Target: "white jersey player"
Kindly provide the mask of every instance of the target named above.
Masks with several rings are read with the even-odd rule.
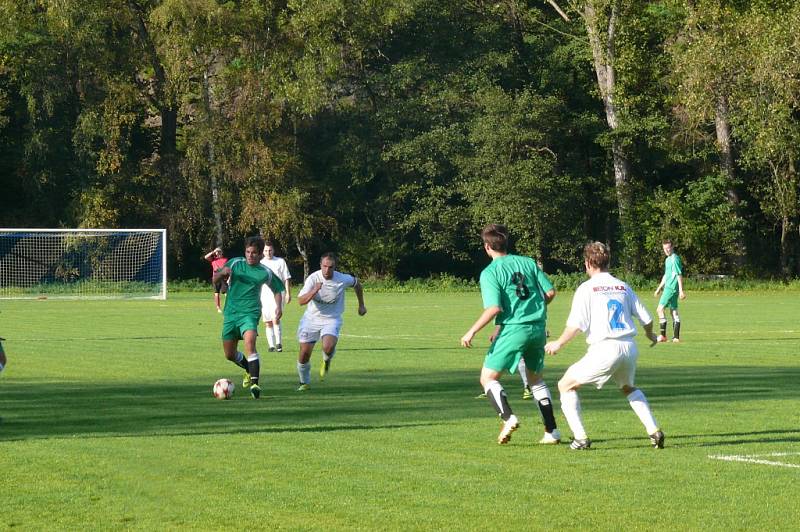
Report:
[[[298,339],[300,346],[297,367],[300,383],[299,391],[309,390],[310,378],[310,358],[316,341],[322,341],[323,361],[320,370],[320,376],[323,380],[330,368],[331,359],[334,355],[342,323],[342,316],[345,306],[345,290],[349,287],[353,288],[359,303],[358,314],[362,316],[366,313],[362,287],[356,278],[351,275],[335,271],[336,255],[330,252],[322,255],[320,265],[321,269],[309,275],[298,296],[299,305],[308,305],[298,326]]]
[[[634,339],[636,328],[633,322],[634,318],[640,321],[652,346],[656,341],[651,317],[629,285],[609,274],[610,252],[605,243],[593,242],[584,247],[584,264],[590,279],[579,286],[574,295],[571,309],[564,331],[558,339],[545,345],[545,351],[552,356],[581,331],[586,332],[586,340],[589,345],[587,352],[581,359],[569,367],[558,384],[561,400],[562,410],[573,433],[573,439],[570,448],[574,450],[590,449],[591,443],[584,429],[577,389],[584,384],[593,384],[599,389],[612,377],[646,429],[654,448],[664,448],[664,435],[658,426],[643,392],[634,386],[638,350]]]
[[[262,318],[265,324],[265,330],[270,352],[278,351],[282,351],[282,327],[279,318],[276,318],[275,313],[277,308],[274,296],[269,287],[266,284],[262,286],[261,296],[262,310]],[[269,268],[283,283],[285,288],[283,302],[284,306],[291,301],[290,283],[291,275],[285,260],[282,258],[274,256],[274,247],[270,242],[266,242],[264,250],[264,255],[260,262]]]

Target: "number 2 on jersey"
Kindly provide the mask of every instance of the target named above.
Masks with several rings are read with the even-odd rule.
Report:
[[[623,310],[623,306],[621,302],[617,300],[611,299],[607,301],[607,307],[609,311],[609,325],[612,330],[624,329],[625,325],[620,319]]]

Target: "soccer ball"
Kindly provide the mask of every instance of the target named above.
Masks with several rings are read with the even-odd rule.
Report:
[[[232,381],[228,379],[223,378],[216,381],[213,386],[212,391],[213,396],[218,399],[223,400],[229,399],[233,396],[234,392],[234,385]]]

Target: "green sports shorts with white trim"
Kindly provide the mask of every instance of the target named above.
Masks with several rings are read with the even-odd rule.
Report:
[[[260,312],[247,315],[241,315],[225,316],[223,323],[222,331],[221,340],[242,340],[245,332],[249,330],[258,330]]]
[[[542,373],[544,366],[544,347],[546,340],[546,331],[544,322],[537,322],[532,324],[519,324],[503,325],[498,335],[490,347],[484,361],[484,367],[496,371],[507,371],[512,374],[516,372],[520,358],[524,358],[527,368],[534,373]]]
[[[663,292],[658,304],[663,307],[673,309],[678,309],[678,292],[669,290]]]

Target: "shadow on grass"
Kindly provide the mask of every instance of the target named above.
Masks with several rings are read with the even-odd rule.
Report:
[[[478,390],[477,369],[415,373],[411,370],[344,371],[334,374],[323,384],[313,381],[311,393],[295,393],[293,377],[267,377],[264,397],[256,402],[239,391],[231,402],[212,399],[209,384],[193,382],[132,382],[128,384],[85,382],[20,382],[6,379],[0,387],[0,441],[71,437],[91,437],[318,432],[409,428],[492,418],[492,413],[485,400],[473,399]],[[686,411],[687,417],[701,401],[705,415],[732,410],[755,400],[784,400],[795,395],[800,367],[717,366],[649,368],[640,371],[640,381],[658,416],[660,407]],[[668,435],[671,446],[701,446],[734,445],[755,442],[800,442],[800,430],[770,431],[747,430],[721,434],[707,433],[702,427],[682,427],[683,435]],[[619,415],[632,415],[622,395],[610,384],[602,391],[587,389],[580,394],[586,411],[619,411]],[[518,398],[519,380],[516,375],[503,378],[513,407],[529,414],[535,406]],[[554,390],[557,377],[552,370],[545,378]]]

